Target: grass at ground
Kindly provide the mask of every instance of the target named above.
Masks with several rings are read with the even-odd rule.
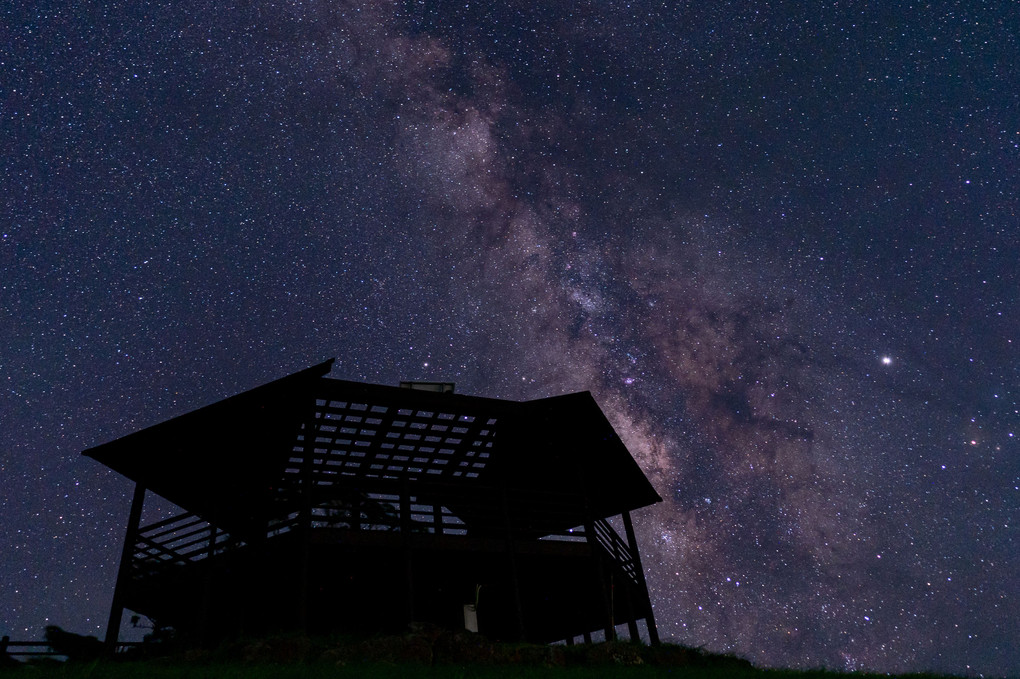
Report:
[[[28,678],[61,679],[283,679],[401,679],[408,677],[427,679],[579,679],[596,676],[600,679],[838,679],[851,676],[855,679],[889,679],[887,675],[845,674],[823,671],[760,670],[742,659],[669,644],[654,646],[624,642],[562,646],[493,643],[477,635],[426,628],[401,636],[362,638],[311,638],[300,635],[229,641],[214,649],[198,650],[161,644],[114,657],[65,662],[41,661],[0,669],[0,679]],[[910,675],[910,679],[936,679],[925,675]]]
[[[708,668],[656,666],[542,667],[511,665],[449,665],[429,666],[401,663],[354,663],[343,665],[319,662],[284,665],[236,663],[185,664],[154,661],[98,661],[87,663],[50,663],[0,671],[1,678],[76,679],[325,679],[404,679],[410,677],[425,679],[582,679],[596,676],[600,679],[786,679],[890,679],[889,675],[845,674],[822,671],[805,672],[738,668]],[[926,679],[927,675],[910,675],[909,679]]]

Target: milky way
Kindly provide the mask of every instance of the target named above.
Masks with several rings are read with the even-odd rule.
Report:
[[[1007,5],[906,16],[824,5],[811,11],[579,2],[566,9],[380,2],[75,7],[52,2],[13,17],[3,120],[2,230],[3,392],[0,633],[32,638],[46,623],[98,634],[104,624],[130,487],[77,455],[81,450],[335,355],[334,377],[392,383],[402,379],[454,379],[461,393],[524,399],[590,389],[664,500],[636,517],[660,633],[671,641],[739,654],[761,665],[994,674],[1016,673],[1017,519],[1017,171],[1020,167],[1020,110]]]

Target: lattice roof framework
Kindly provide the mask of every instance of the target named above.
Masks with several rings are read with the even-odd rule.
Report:
[[[588,392],[520,402],[359,383],[327,378],[331,360],[83,452],[175,504],[239,536],[264,534],[266,523],[294,511],[299,493],[289,492],[304,483],[312,484],[319,498],[411,488],[420,500],[440,502],[463,520],[467,530],[480,534],[502,527],[504,512],[509,509],[518,531],[538,536],[661,501]]]

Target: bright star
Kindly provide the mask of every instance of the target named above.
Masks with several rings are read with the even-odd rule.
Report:
[[[888,356],[885,356],[881,357],[881,363],[884,365],[891,365],[892,363],[892,358]]]

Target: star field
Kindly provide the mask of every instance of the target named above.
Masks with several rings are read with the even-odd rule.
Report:
[[[335,356],[334,377],[391,384],[403,379],[456,381],[458,393],[524,399],[590,389],[665,502],[634,516],[661,635],[676,642],[739,654],[760,665],[995,675],[1017,674],[1020,475],[1018,178],[1020,174],[1020,13],[1007,2],[753,4],[749,3],[388,1],[103,4],[42,1],[3,9],[6,41],[0,55],[0,482],[0,634],[35,639],[47,623],[90,635],[104,630],[132,487],[79,451]]]

